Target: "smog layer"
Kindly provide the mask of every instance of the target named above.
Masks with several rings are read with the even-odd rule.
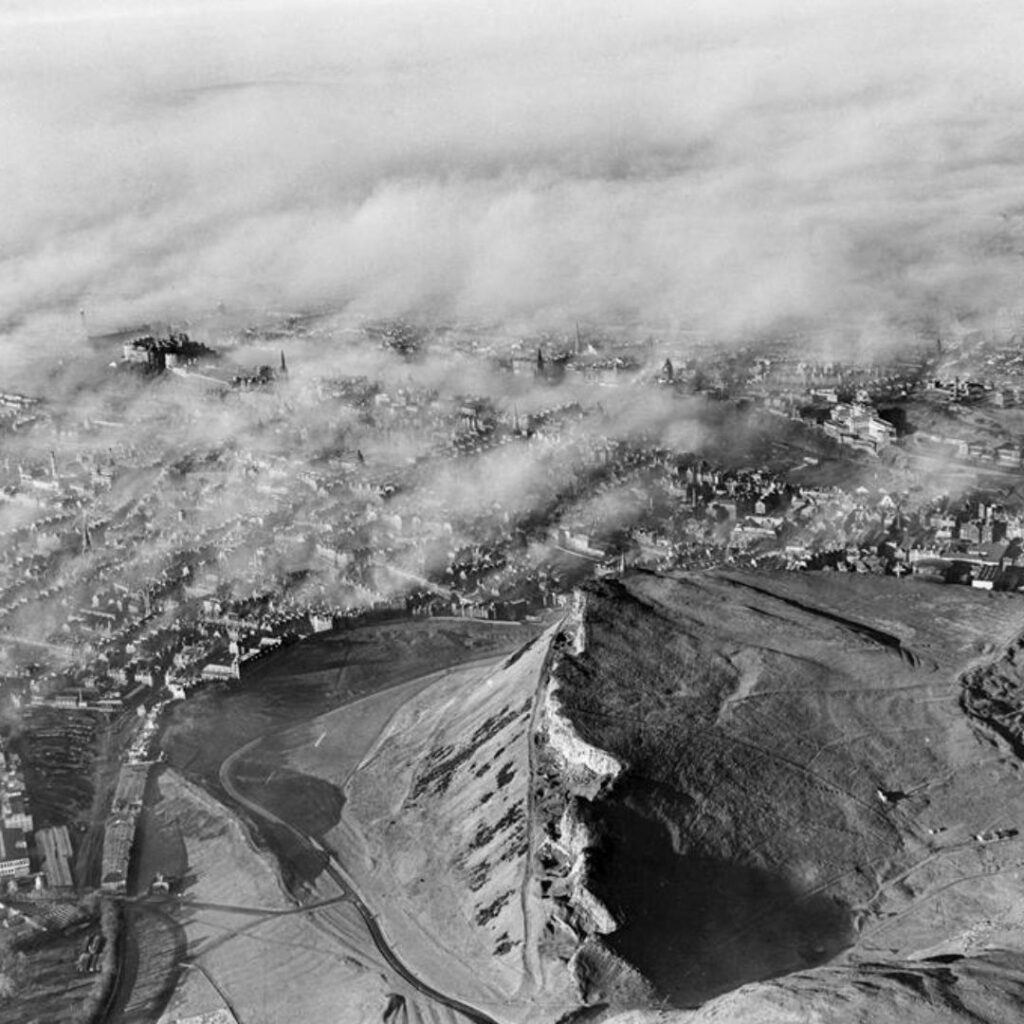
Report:
[[[904,1019],[994,1024],[1020,1018],[1024,579],[1024,307],[1020,304],[1023,14],[1011,3],[754,0],[744,3],[583,0],[297,0],[9,0],[0,11],[0,872],[0,1017],[35,1024],[275,1024],[288,1017],[380,1024],[467,1024]]]
[[[228,308],[350,306],[364,313],[551,324],[573,318],[665,320],[732,340],[794,320],[809,322],[840,350],[886,348],[921,325],[1017,309],[1020,214],[1015,172],[1021,145],[1011,127],[1022,96],[1015,60],[1023,24],[1013,3],[812,4],[760,0],[726,12],[713,3],[612,5],[575,2],[474,4],[225,2],[200,7],[178,0],[133,4],[48,0],[40,4],[7,4],[2,17],[2,185],[9,211],[0,235],[0,307],[9,326],[4,358],[66,353],[83,307],[98,330],[157,319],[196,318],[225,302]]]

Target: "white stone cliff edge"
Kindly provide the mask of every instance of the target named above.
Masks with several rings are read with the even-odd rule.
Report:
[[[559,672],[562,658],[557,652],[553,657],[546,683],[539,725],[550,752],[560,764],[561,773],[570,795],[555,829],[555,843],[569,863],[568,880],[570,884],[569,901],[578,928],[586,934],[606,934],[616,930],[617,923],[611,913],[587,887],[590,851],[593,845],[593,836],[578,812],[575,797],[580,796],[591,799],[602,789],[617,778],[624,768],[621,762],[607,752],[585,741],[563,711],[559,694],[561,683]],[[577,592],[564,628],[572,656],[579,656],[586,651],[585,596]]]
[[[623,766],[614,756],[586,742],[577,732],[573,724],[562,711],[558,694],[561,686],[559,674],[561,659],[557,653],[553,658],[546,684],[541,725],[554,752],[565,762],[564,766],[572,776],[582,771],[590,774],[599,786],[612,782],[620,774]],[[578,591],[574,596],[572,610],[566,620],[564,632],[568,634],[571,650],[576,657],[586,652],[586,597]]]

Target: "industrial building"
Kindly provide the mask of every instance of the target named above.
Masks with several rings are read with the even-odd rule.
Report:
[[[24,830],[18,828],[0,827],[0,877],[18,877],[28,875],[30,871],[30,867]]]
[[[35,834],[36,843],[42,862],[42,867],[48,886],[52,888],[69,888],[73,886],[73,879],[70,863],[73,853],[69,834],[66,825],[38,830]]]

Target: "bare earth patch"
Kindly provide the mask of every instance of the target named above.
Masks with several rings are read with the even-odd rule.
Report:
[[[183,904],[205,904],[187,910],[185,921],[189,960],[195,965],[187,971],[162,1020],[167,1024],[216,1011],[233,1011],[243,1024],[278,1024],[281,1020],[354,1024],[381,1017],[388,1000],[387,986],[373,964],[364,964],[334,941],[326,941],[316,912],[260,916],[259,910],[294,910],[270,858],[254,847],[240,821],[218,802],[171,771],[161,777],[162,800],[157,806],[161,814],[179,822],[188,854],[189,883]]]
[[[531,724],[534,702],[544,678],[554,627],[518,654],[484,668],[450,674],[410,699],[390,721],[380,740],[350,782],[336,845],[346,851],[347,865],[394,947],[431,982],[502,1020],[537,1020],[555,1017],[577,1005],[569,971],[545,973],[538,964],[530,917],[547,915],[531,882],[530,842]]]

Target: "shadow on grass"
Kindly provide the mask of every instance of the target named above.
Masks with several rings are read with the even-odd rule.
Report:
[[[816,966],[834,957],[852,942],[852,928],[848,909],[825,895],[804,896],[787,881],[768,872],[726,861],[677,855],[665,825],[620,802],[607,801],[596,808],[603,834],[600,851],[594,857],[591,887],[621,924],[618,930],[605,938],[609,947],[641,971],[668,1002],[677,1007],[695,1007],[715,996],[745,984]]]

